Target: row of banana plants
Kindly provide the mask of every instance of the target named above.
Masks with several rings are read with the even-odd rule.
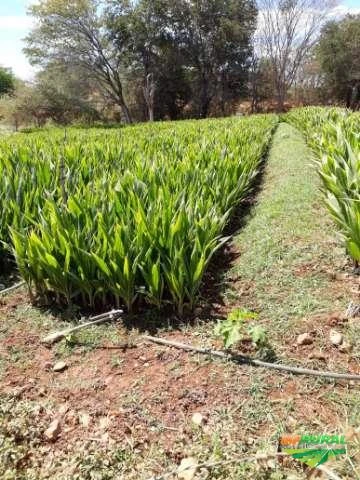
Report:
[[[316,154],[326,206],[337,225],[343,237],[347,252],[358,267],[360,260],[360,114],[337,108],[308,107],[310,108],[295,110],[287,114],[287,120],[294,124],[304,132],[312,148]]]
[[[70,129],[66,132],[57,129],[8,138],[0,144],[0,231],[3,253],[13,252],[20,273],[26,282],[33,297],[42,301],[81,305],[93,308],[125,305],[130,312],[136,303],[145,301],[158,307],[171,302],[182,315],[185,305],[193,309],[204,273],[213,255],[225,240],[222,233],[235,206],[247,195],[278,120],[275,115],[241,118],[152,124],[113,130],[97,129],[85,131]]]

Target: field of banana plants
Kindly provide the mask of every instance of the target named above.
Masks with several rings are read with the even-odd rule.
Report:
[[[347,252],[354,261],[355,266],[359,267],[360,257],[360,113],[354,113],[338,108],[309,107],[302,109],[294,110],[287,115],[287,120],[303,131],[316,155],[326,206],[337,225],[344,239]]]
[[[54,129],[4,138],[0,143],[0,254],[3,259],[14,257],[19,271],[33,297],[42,301],[102,308],[110,305],[125,306],[129,312],[137,304],[151,304],[159,307],[171,303],[181,315],[185,307],[193,309],[204,273],[214,253],[224,242],[223,231],[234,209],[249,191],[278,120],[276,116],[265,115],[243,118],[165,123],[116,129],[64,130]]]

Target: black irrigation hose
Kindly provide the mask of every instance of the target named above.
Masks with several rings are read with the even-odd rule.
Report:
[[[8,288],[1,290],[0,291],[0,295],[4,295],[11,292],[12,291],[21,287],[25,285],[25,281],[22,281]]]
[[[360,382],[360,375],[352,374],[339,373],[327,371],[316,370],[273,363],[263,361],[250,358],[242,355],[238,355],[210,349],[202,348],[174,341],[170,341],[165,339],[145,335],[140,337],[146,341],[179,349],[187,351],[191,351],[202,354],[216,357],[237,362],[241,364],[282,371],[302,375],[306,375],[327,378]]]

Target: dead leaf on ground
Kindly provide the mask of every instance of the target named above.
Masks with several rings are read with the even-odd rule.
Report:
[[[339,347],[339,351],[343,353],[350,353],[353,347],[351,343],[345,339]]]
[[[105,430],[110,426],[110,421],[109,417],[102,417],[99,422],[99,425],[100,429]]]
[[[67,415],[65,414],[69,411],[69,407],[70,408],[68,404],[63,404],[59,407],[58,412],[60,416],[62,416]]]
[[[201,413],[197,412],[193,414],[192,419],[192,423],[198,426],[202,426],[205,422],[205,418]]]
[[[324,353],[320,352],[313,352],[307,357],[310,359],[314,359],[323,361],[327,361],[327,357]]]
[[[91,420],[91,418],[89,414],[85,412],[80,412],[79,415],[79,422],[84,428],[88,428],[90,424]]]
[[[343,342],[343,335],[339,332],[335,330],[330,330],[329,338],[332,345],[337,346],[341,345]]]
[[[300,346],[305,345],[309,345],[313,343],[313,337],[308,333],[303,333],[297,337],[296,344]]]
[[[198,465],[197,459],[193,457],[189,457],[182,459],[182,460],[179,467],[178,468],[177,474],[179,479],[186,480],[193,480],[194,476],[195,476]]]
[[[67,369],[67,364],[61,360],[54,365],[53,370],[55,372],[61,372]]]
[[[50,425],[46,431],[44,433],[45,438],[50,441],[55,441],[57,438],[59,434],[61,429],[60,422],[58,419],[55,419]]]

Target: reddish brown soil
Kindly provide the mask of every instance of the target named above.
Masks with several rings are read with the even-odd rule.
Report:
[[[201,412],[208,420],[218,408],[234,409],[243,402],[251,401],[252,394],[249,388],[254,370],[248,367],[214,362],[181,351],[143,343],[134,348],[122,349],[114,345],[106,345],[85,353],[77,349],[65,359],[68,367],[64,372],[56,373],[51,370],[56,361],[55,350],[41,345],[39,334],[21,329],[14,331],[1,343],[1,355],[10,355],[10,351],[15,348],[26,352],[26,361],[8,364],[0,389],[0,394],[15,395],[24,400],[39,401],[48,400],[52,408],[39,413],[41,421],[46,425],[54,418],[61,418],[62,430],[55,448],[67,448],[74,439],[95,437],[105,441],[111,439],[122,443],[127,441],[144,443],[156,441],[166,449],[171,449],[179,434],[186,434],[191,427],[190,419],[194,412]],[[332,384],[325,384],[313,393],[307,388],[311,383],[307,377],[292,377],[271,371],[264,373],[262,380],[266,395],[262,401],[271,403],[280,416],[285,404],[292,400],[297,423],[315,418],[320,422],[331,423],[338,412],[322,399],[334,388]],[[360,373],[359,365],[347,354],[343,354],[334,347],[322,349],[318,359],[316,345],[302,346],[289,345],[288,353],[291,360],[309,358],[319,368],[334,368]],[[325,335],[333,326],[343,322],[341,315],[334,314],[330,316],[317,317],[315,335],[321,328]],[[186,342],[197,343],[196,337],[185,336],[179,332],[166,337]],[[22,300],[21,296],[17,296],[1,308],[8,311]],[[258,428],[266,432],[267,419],[260,419]],[[89,416],[89,425],[84,427],[80,421],[84,414]],[[238,413],[239,424],[246,431],[241,409]],[[339,382],[336,388],[340,391],[347,387]],[[308,325],[314,325],[314,318]]]
[[[241,365],[229,364],[170,348],[144,343],[125,349],[109,342],[88,351],[78,345],[70,354],[62,358],[69,367],[59,374],[52,371],[53,364],[60,359],[55,348],[48,348],[41,344],[41,336],[36,325],[26,321],[26,314],[20,323],[11,324],[18,306],[25,307],[29,299],[21,293],[16,293],[7,299],[0,300],[0,315],[11,327],[0,343],[0,356],[8,359],[0,387],[0,398],[12,396],[39,406],[36,419],[43,432],[56,417],[61,421],[60,436],[52,443],[42,439],[44,447],[56,456],[63,452],[70,452],[74,445],[85,440],[95,441],[102,445],[130,446],[133,452],[147,451],[154,443],[175,464],[184,456],[184,444],[190,443],[196,434],[190,418],[196,412],[200,412],[206,420],[203,430],[215,431],[220,412],[228,412],[231,442],[249,442],[249,449],[253,448],[253,442],[273,436],[275,422],[282,423],[288,432],[297,432],[300,425],[322,430],[344,424],[346,414],[336,401],[329,401],[330,396],[341,398],[350,393],[359,391],[359,386],[342,382],[317,382],[314,378],[287,375],[279,372],[260,370]],[[342,311],[305,318],[290,332],[282,332],[282,342],[274,348],[282,362],[315,368],[360,374],[360,364],[352,352],[342,352],[328,341],[330,329],[343,330],[347,323]],[[358,283],[349,275],[332,276],[334,296],[358,287]],[[162,335],[168,338],[194,344],[202,344],[195,325],[185,333],[178,331]],[[230,307],[216,301],[203,312],[207,318],[225,317]],[[237,291],[252,298],[255,286],[238,278],[228,279]],[[296,345],[297,334],[309,332],[315,341],[310,345]],[[312,275],[316,265],[308,264],[295,268],[295,275]],[[247,341],[239,347],[243,354],[254,354]],[[12,361],[14,352],[21,352],[20,361]],[[119,342],[123,340],[123,331],[119,331]],[[220,348],[219,344],[213,343],[214,348]]]

